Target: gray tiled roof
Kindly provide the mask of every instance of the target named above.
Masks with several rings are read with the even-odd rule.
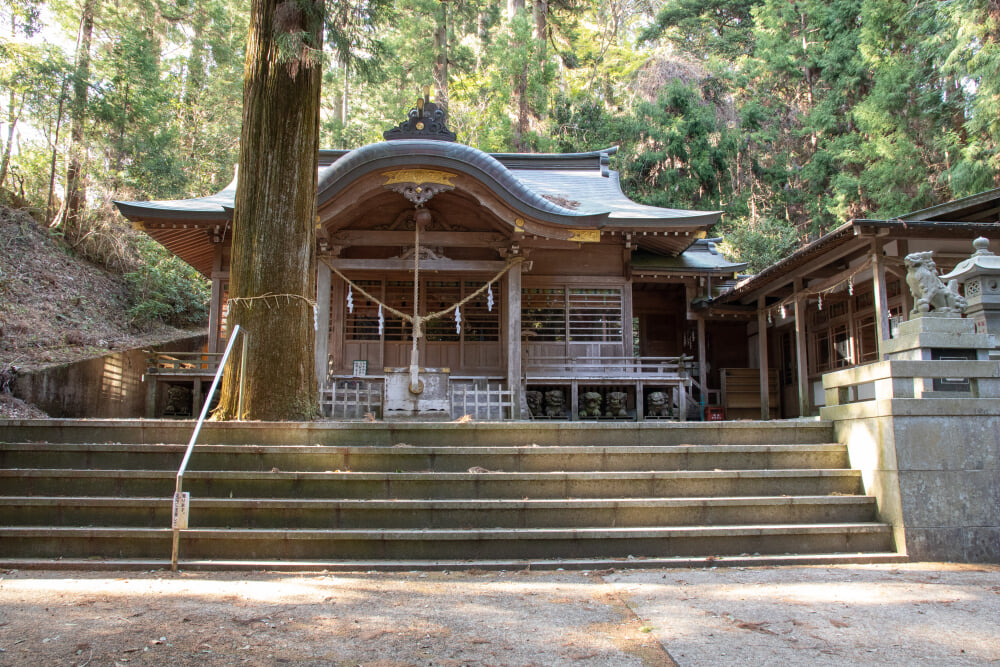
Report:
[[[622,192],[618,172],[606,170],[606,160],[618,150],[614,147],[599,151],[571,154],[488,154],[466,145],[425,140],[378,142],[352,151],[321,151],[321,164],[318,175],[320,196],[329,196],[330,187],[344,176],[370,162],[390,159],[400,161],[415,156],[466,165],[475,172],[490,178],[499,189],[543,216],[575,225],[586,219],[600,229],[667,229],[674,225],[707,227],[715,223],[721,213],[717,211],[695,211],[642,205],[631,200]],[[234,204],[236,178],[217,194],[193,199],[138,202],[115,202],[125,216],[183,219],[214,219],[227,217]]]
[[[716,249],[715,243],[721,242],[721,238],[696,240],[687,250],[676,256],[665,256],[640,250],[633,253],[631,261],[633,273],[653,272],[682,273],[686,272],[728,274],[734,274],[744,270],[748,264],[730,261]]]
[[[633,202],[621,191],[618,171],[611,171],[608,176],[602,176],[600,170],[568,170],[536,168],[532,169],[512,169],[512,173],[536,193],[574,202],[576,211],[598,214],[607,214],[609,221],[620,222],[624,227],[628,223],[661,223],[675,221],[687,224],[714,223],[721,213],[716,211],[697,211],[649,206]]]

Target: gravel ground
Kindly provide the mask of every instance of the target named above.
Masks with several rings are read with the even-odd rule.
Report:
[[[576,572],[437,572],[335,574],[6,571],[0,580],[0,665],[305,665],[400,667],[414,665],[592,665],[596,666],[901,664],[972,665],[1000,663],[1000,567],[941,564]]]

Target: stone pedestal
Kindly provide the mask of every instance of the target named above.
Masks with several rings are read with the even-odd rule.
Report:
[[[937,316],[933,313],[926,313],[899,325],[897,338],[884,342],[883,350],[886,360],[925,361],[984,361],[989,359],[989,353],[995,344],[993,336],[983,333],[977,333],[973,320],[952,316]],[[915,394],[926,398],[959,396],[970,393],[971,385],[966,377],[940,377],[936,378],[916,379]]]
[[[410,367],[384,368],[385,378],[385,393],[383,409],[383,418],[389,419],[451,420],[450,407],[449,382],[450,368],[421,368],[419,374],[423,389],[420,393],[410,392]]]
[[[977,333],[973,320],[956,317],[940,316],[928,313],[899,324],[897,338],[883,342],[883,353],[888,360],[927,360],[948,358],[940,355],[950,352],[961,352],[961,359],[985,360],[989,358],[989,350],[995,346],[994,337],[985,333]]]

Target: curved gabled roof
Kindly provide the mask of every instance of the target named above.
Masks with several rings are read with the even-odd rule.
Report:
[[[561,154],[489,154],[464,144],[418,139],[409,139],[370,144],[338,157],[320,175],[318,198],[321,205],[361,177],[379,169],[418,165],[450,169],[466,174],[485,184],[510,206],[526,215],[548,223],[575,226],[591,226],[598,229],[639,230],[674,226],[708,228],[718,220],[722,211],[694,211],[642,205],[631,200],[623,193],[617,172],[607,169],[607,159],[617,151],[617,147],[583,153]]]
[[[483,183],[513,208],[529,216],[549,223],[597,226],[605,216],[605,212],[579,211],[559,205],[534,191],[494,157],[473,147],[457,143],[420,139],[403,139],[370,144],[352,151],[321,172],[317,195],[320,206],[361,178],[375,171],[416,165],[454,170],[467,175]]]

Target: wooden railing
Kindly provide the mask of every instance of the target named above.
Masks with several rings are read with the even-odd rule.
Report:
[[[146,362],[146,374],[151,375],[207,376],[213,376],[218,369],[222,354],[218,353],[190,352],[165,352],[145,351],[148,356]]]
[[[528,379],[638,379],[645,378],[656,379],[662,377],[689,378],[692,361],[690,357],[530,357],[525,360],[525,373]]]

